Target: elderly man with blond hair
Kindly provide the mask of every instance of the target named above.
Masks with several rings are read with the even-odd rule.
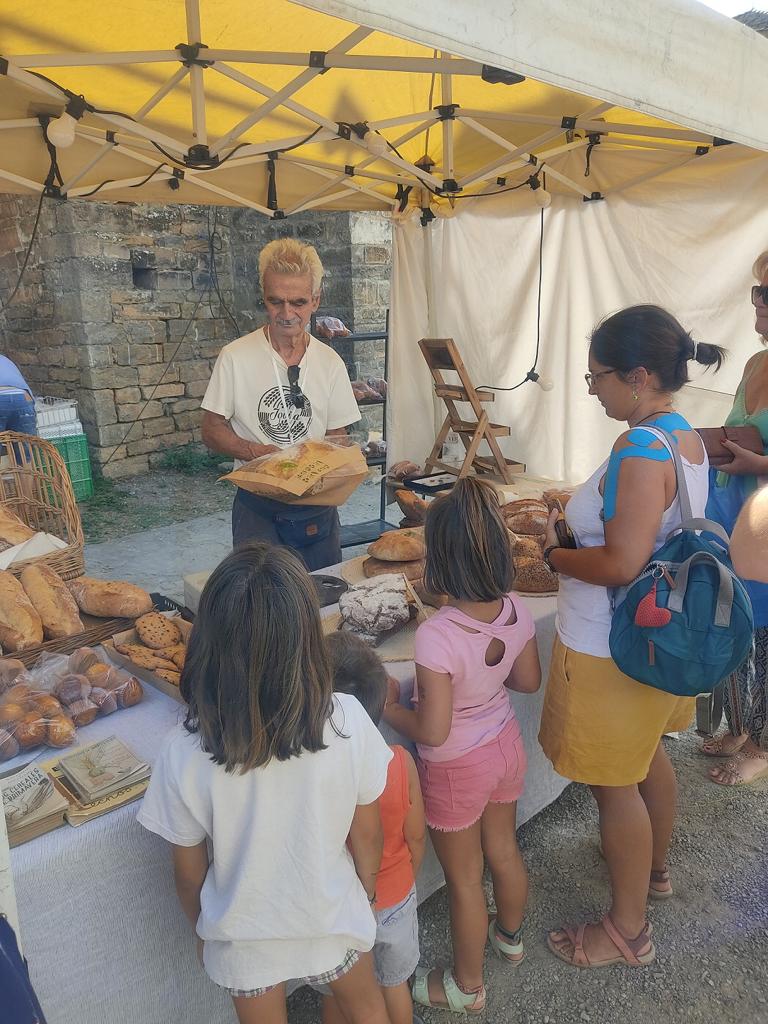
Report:
[[[259,254],[260,281],[268,319],[266,325],[226,345],[219,355],[201,406],[205,411],[202,427],[203,442],[212,450],[234,458],[236,466],[303,440],[346,435],[346,428],[361,418],[343,360],[329,347],[306,331],[311,317],[319,306],[323,268],[315,248],[291,238],[270,241]],[[336,508],[321,506],[292,506],[237,489],[232,516],[233,545],[255,538],[294,548],[311,571],[341,561],[338,514]]]

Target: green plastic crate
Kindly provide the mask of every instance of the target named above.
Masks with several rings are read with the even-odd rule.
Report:
[[[93,480],[87,440],[84,434],[49,439],[59,452],[63,458],[70,476],[75,497],[78,502],[92,497],[94,490]]]

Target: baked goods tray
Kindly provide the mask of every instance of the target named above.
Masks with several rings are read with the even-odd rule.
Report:
[[[40,645],[12,653],[8,652],[8,656],[21,661],[28,668],[32,667],[43,653],[70,654],[79,648],[97,646],[115,635],[133,627],[133,620],[129,618],[116,618],[108,619],[89,616],[81,613],[81,620],[86,627],[83,631],[68,637],[47,641]]]
[[[115,643],[124,644],[140,642],[132,622],[129,623],[130,628],[117,634],[102,644],[104,650],[111,662],[125,669],[139,679],[180,703],[184,703],[180,693],[179,687],[155,675],[151,670],[138,665],[115,649]],[[187,643],[192,628],[192,624],[178,615],[169,616],[181,632],[184,643]]]

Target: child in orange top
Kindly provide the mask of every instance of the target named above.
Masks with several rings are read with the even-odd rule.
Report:
[[[389,764],[385,790],[378,800],[384,837],[383,853],[376,883],[374,910],[377,922],[377,934],[373,951],[375,972],[382,991],[391,1024],[411,1024],[420,1020],[414,1016],[408,980],[416,968],[419,958],[417,907],[415,880],[425,849],[425,817],[419,780],[413,757],[404,747],[397,745],[391,747],[393,757]],[[374,722],[378,724],[387,698],[388,682],[384,667],[374,651],[353,634],[338,631],[327,638],[332,670],[334,691],[354,695]],[[323,1024],[343,1024],[345,1020],[331,995],[323,1000]]]

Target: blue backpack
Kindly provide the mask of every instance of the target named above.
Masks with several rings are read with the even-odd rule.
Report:
[[[752,607],[744,585],[734,573],[729,558],[730,537],[720,525],[705,519],[693,519],[686,481],[676,439],[662,427],[644,428],[663,435],[673,455],[682,520],[636,579],[628,587],[613,614],[610,636],[610,655],[623,673],[640,682],[678,696],[694,696],[712,690],[744,661],[751,648],[753,629]]]

